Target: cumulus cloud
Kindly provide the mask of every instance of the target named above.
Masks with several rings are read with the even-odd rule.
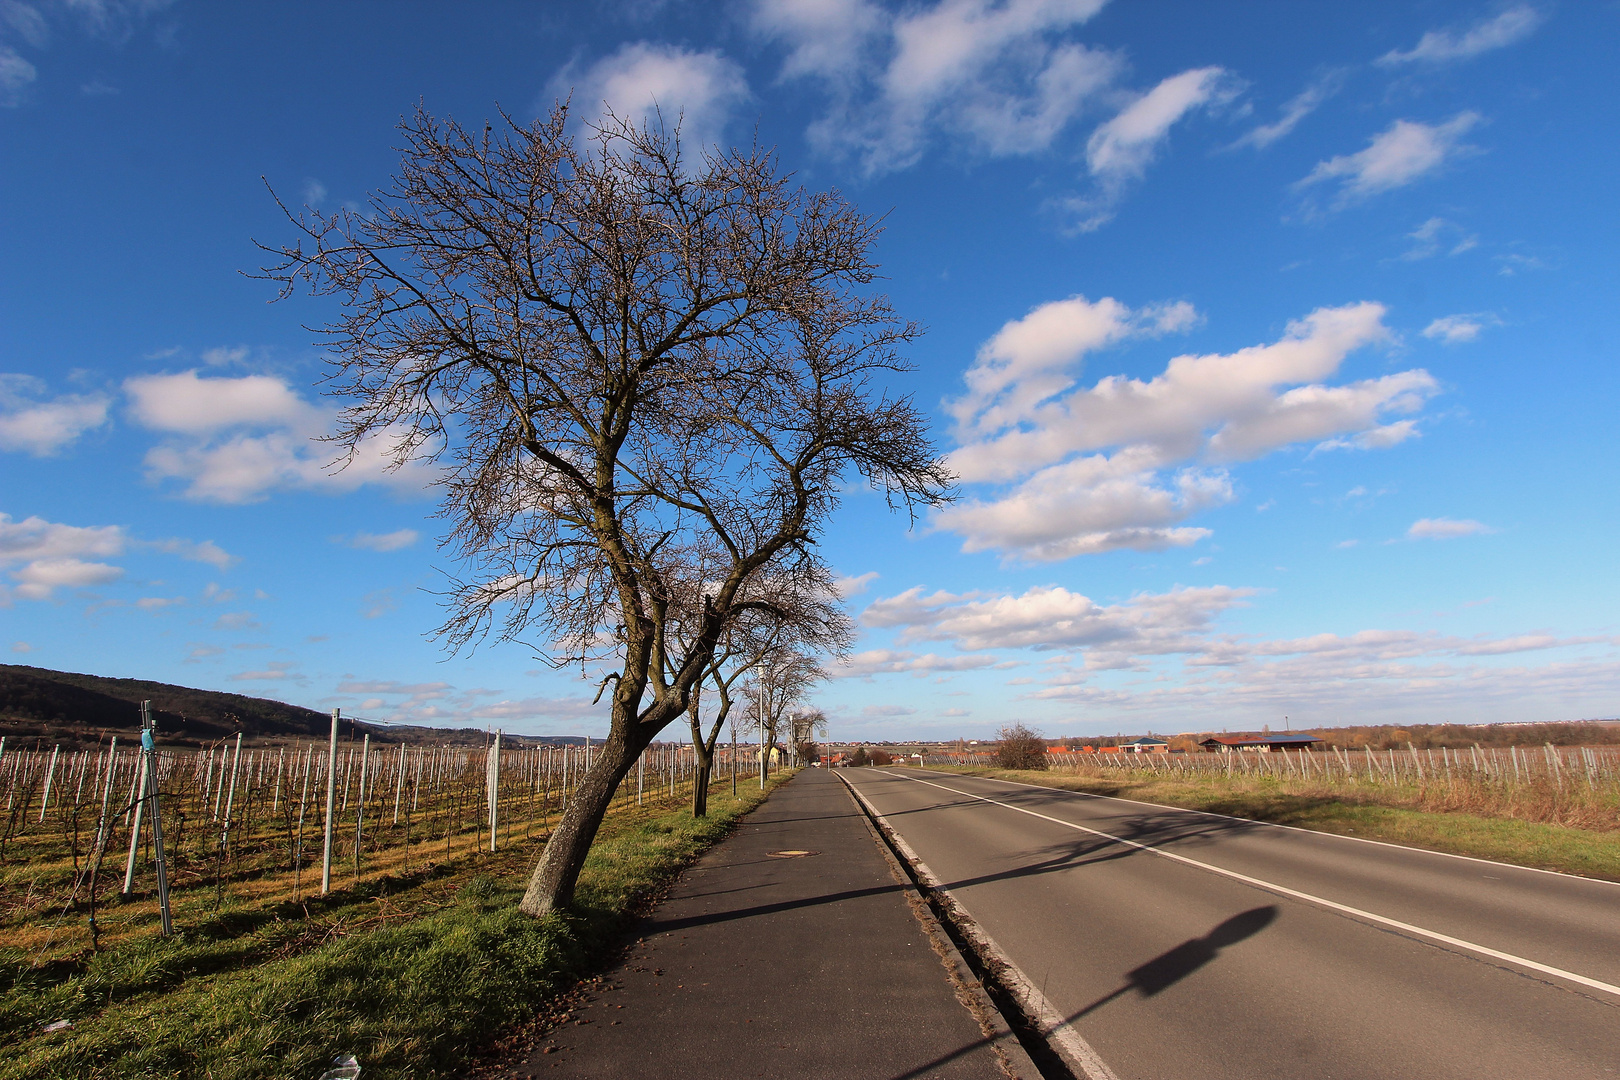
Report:
[[[1460,141],[1462,136],[1481,122],[1482,118],[1477,112],[1466,111],[1441,124],[1429,125],[1414,121],[1398,120],[1388,129],[1374,137],[1366,148],[1354,154],[1337,156],[1317,164],[1311,173],[1295,184],[1297,190],[1328,181],[1337,181],[1339,185],[1338,204],[1342,205],[1409,184],[1440,169],[1446,164],[1476,150]]]
[[[1491,533],[1497,531],[1473,519],[1451,519],[1442,517],[1421,519],[1413,523],[1407,531],[1406,536],[1410,539],[1450,539],[1467,536]]]
[[[1172,126],[1198,109],[1229,102],[1237,91],[1236,81],[1221,67],[1206,67],[1187,71],[1167,78],[1096,129],[1086,144],[1086,168],[1101,188],[1099,195],[1071,200],[1070,207],[1081,215],[1076,226],[1082,231],[1093,231],[1112,218],[1115,206],[1127,184],[1141,178],[1166,141]]]
[[[1468,59],[1485,52],[1511,45],[1530,35],[1543,21],[1542,13],[1530,5],[1518,4],[1480,21],[1465,30],[1450,29],[1425,32],[1415,47],[1407,51],[1393,50],[1379,58],[1377,63],[1389,67],[1422,62],[1437,63]]]
[[[683,144],[704,150],[722,142],[727,123],[750,95],[742,68],[716,50],[697,52],[671,45],[631,41],[583,70],[571,63],[550,82],[549,94],[558,99],[571,97],[579,115],[588,122],[601,123],[610,114],[637,124],[663,125],[672,131],[679,122]]]
[[[236,426],[321,428],[323,419],[318,409],[301,399],[283,380],[271,376],[201,377],[194,371],[131,377],[123,383],[134,419],[149,429],[171,433],[205,435]]]
[[[967,650],[1085,648],[1103,656],[1197,652],[1203,649],[1202,637],[1216,616],[1256,594],[1257,590],[1224,586],[1173,589],[1162,594],[1141,594],[1122,604],[1102,605],[1079,593],[1055,585],[1034,587],[1019,595],[935,592],[927,595],[921,587],[872,603],[861,616],[862,624],[878,628],[899,628],[899,641],[943,640]]]
[[[81,527],[49,522],[36,516],[14,522],[9,515],[0,513],[0,566],[9,568],[9,576],[18,584],[8,589],[0,589],[0,602],[9,601],[12,597],[28,600],[49,600],[57,588],[77,588],[105,584],[118,580],[125,573],[121,568],[95,560],[117,556],[123,552],[127,539],[123,529],[117,526]]]
[[[0,450],[25,452],[41,457],[55,454],[77,440],[79,436],[102,425],[106,420],[110,401],[103,395],[64,395],[44,400],[45,384],[35,377],[18,374],[0,374]]]
[[[103,563],[89,562],[74,558],[46,558],[32,561],[11,572],[10,576],[18,583],[12,590],[13,594],[23,599],[40,600],[48,599],[57,588],[80,588],[111,583],[122,577],[124,572],[121,568]]]
[[[415,529],[403,528],[389,533],[375,534],[361,532],[346,541],[349,547],[380,552],[392,552],[413,546],[420,538],[420,533]]]
[[[226,569],[238,560],[211,541],[197,542],[181,538],[152,541],[133,540],[122,526],[76,526],[48,521],[35,515],[16,522],[8,514],[0,513],[0,568],[7,568],[11,578],[19,583],[15,589],[0,592],[0,601],[12,596],[24,599],[49,599],[58,588],[85,587],[113,582],[124,576],[124,569],[103,561],[124,555],[130,548],[169,554]]]
[[[1181,326],[1194,317],[1190,307],[1166,306],[1133,312],[1112,298],[1093,303],[1079,297],[1047,305],[1004,327],[982,349],[966,375],[967,393],[949,404],[959,445],[948,460],[968,484],[1013,484],[993,494],[970,497],[937,513],[934,525],[963,535],[965,550],[997,550],[1039,562],[1117,549],[1155,550],[1194,543],[1209,532],[1179,524],[1188,516],[1233,499],[1233,486],[1224,466],[1295,444],[1386,448],[1417,434],[1415,421],[1389,415],[1415,413],[1439,387],[1425,371],[1413,370],[1340,385],[1327,383],[1351,352],[1389,339],[1382,306],[1371,302],[1318,310],[1288,326],[1281,340],[1224,354],[1177,356],[1152,380],[1107,375],[1089,387],[1075,387],[1077,366],[1087,353],[1131,334]]]
[[[1285,104],[1278,119],[1271,123],[1256,126],[1235,142],[1232,147],[1252,146],[1257,149],[1263,149],[1290,134],[1296,126],[1342,88],[1345,76],[1343,69],[1330,72],[1315,80],[1299,94]]]
[[[1475,313],[1446,316],[1434,319],[1422,332],[1424,337],[1450,345],[1475,341],[1484,328],[1503,325],[1499,318],[1489,313]]]
[[[260,501],[279,488],[345,492],[371,483],[406,491],[420,490],[432,480],[430,470],[416,462],[393,470],[391,453],[398,436],[386,432],[360,446],[351,457],[334,460],[330,446],[319,441],[332,428],[334,412],[306,401],[282,379],[273,376],[207,377],[191,372],[138,376],[124,381],[132,417],[144,426],[168,437],[144,456],[148,476],[155,482],[178,480],[186,497],[197,501],[233,504]]]

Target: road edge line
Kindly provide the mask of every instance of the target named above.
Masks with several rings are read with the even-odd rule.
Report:
[[[888,844],[908,867],[926,899],[939,910],[940,916],[966,941],[990,977],[1012,998],[1032,1026],[1071,1070],[1083,1080],[1120,1080],[1078,1032],[1065,1020],[1035,984],[986,933],[920,857],[851,781],[835,772]]]

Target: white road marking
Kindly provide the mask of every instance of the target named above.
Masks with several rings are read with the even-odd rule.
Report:
[[[1619,888],[1620,882],[1616,882],[1537,867],[1526,867],[1500,861],[1448,852],[1413,847],[1408,845],[1340,833],[1336,833],[1202,810],[1052,786],[1012,781],[992,776],[978,776],[985,781],[1041,791],[1059,791],[1089,799],[1102,800],[1239,822],[1249,825],[1301,833],[1319,837],[1390,848],[1430,856],[1464,861],[1529,873],[1546,875]]]
[[[889,773],[894,776],[1011,810],[1108,840],[1167,859],[1226,877],[1261,889],[1323,907],[1424,938],[1506,962],[1620,997],[1620,987],[1525,958],[1273,883],[1228,869],[980,795],[899,773]]]
[[[887,831],[889,837],[920,879],[941,895],[954,912],[957,929],[972,942],[977,952],[994,957],[1001,969],[996,974],[1029,1018],[1035,1021],[1041,1032],[1055,1044],[1059,1053],[1084,1080],[1119,1080],[1097,1053],[1063,1017],[1036,985],[1009,956],[960,905],[899,833],[852,782],[840,775],[845,785]]]

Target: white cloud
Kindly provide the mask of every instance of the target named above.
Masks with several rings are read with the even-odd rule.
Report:
[[[240,364],[247,360],[251,352],[245,345],[233,348],[217,347],[204,350],[200,355],[201,359],[210,366],[216,367]]]
[[[676,46],[632,41],[580,72],[572,63],[552,80],[547,91],[556,99],[571,98],[579,116],[588,122],[599,123],[610,113],[636,124],[664,125],[671,132],[679,121],[683,144],[699,151],[721,143],[727,122],[750,95],[742,68],[716,50],[693,52]]]
[[[869,719],[887,719],[913,715],[918,711],[910,707],[898,705],[873,705],[864,706],[861,712],[861,717]]]
[[[47,400],[38,400],[46,389],[43,381],[27,375],[0,374],[0,450],[27,452],[36,456],[49,456],[69,445],[85,432],[101,426],[106,420],[109,403],[104,395],[66,395]]]
[[[0,564],[50,559],[76,558],[81,556],[110,557],[122,554],[126,541],[124,530],[118,526],[81,527],[49,522],[35,515],[15,523],[8,514],[0,513]]]
[[[1101,454],[1078,458],[1039,471],[1011,491],[989,501],[970,499],[939,512],[936,525],[964,536],[964,551],[1003,550],[1034,561],[1055,561],[1124,548],[1145,551],[1187,546],[1210,535],[1209,530],[1175,525],[1195,512],[1231,501],[1234,492],[1226,473],[1184,469],[1168,482],[1160,482],[1155,471],[1163,460],[1148,448],[1128,448],[1111,457]]]
[[[399,604],[392,588],[383,588],[368,592],[363,598],[361,612],[363,617],[369,619],[376,619],[397,610]]]
[[[14,654],[26,654],[33,651],[33,646],[28,642],[19,640],[12,643],[10,650]]]
[[[37,77],[37,70],[34,65],[9,46],[0,46],[0,107],[13,108],[22,104],[27,90]]]
[[[1503,325],[1499,318],[1489,313],[1475,313],[1446,316],[1434,319],[1423,331],[1423,336],[1432,340],[1439,340],[1448,345],[1474,341],[1484,328]]]
[[[857,653],[832,666],[831,673],[835,678],[856,677],[868,677],[878,674],[905,673],[917,674],[940,671],[956,672],[992,667],[997,663],[997,657],[989,655],[972,655],[942,656],[932,653],[921,655],[912,652],[881,649]]]
[[[937,134],[959,137],[976,149],[996,156],[1044,151],[1123,72],[1123,61],[1112,53],[1064,40],[1064,34],[1095,16],[1105,0],[949,0],[892,11],[858,0],[819,3],[814,0],[756,0],[752,22],[754,31],[789,48],[780,77],[821,79],[831,98],[829,110],[810,127],[811,140],[829,151],[855,153],[870,174],[904,168],[916,162]]]
[[[191,371],[176,374],[132,377],[124,383],[134,417],[146,427],[171,436],[145,454],[148,477],[155,481],[182,480],[186,497],[198,501],[234,504],[259,501],[276,489],[310,489],[345,493],[366,484],[380,484],[404,491],[420,490],[431,482],[431,470],[415,462],[397,470],[390,470],[393,433],[382,433],[361,446],[351,458],[335,460],[331,446],[319,440],[332,428],[334,413],[305,401],[284,381],[273,376],[205,377]]]
[[[1202,319],[1190,303],[1178,302],[1150,306],[1134,311],[1111,297],[1093,303],[1078,295],[1038,306],[1022,319],[1010,321],[979,349],[975,362],[964,377],[969,392],[946,405],[958,424],[959,435],[992,431],[1027,419],[1040,402],[1072,386],[1077,363],[1089,353],[1131,336],[1164,334],[1189,329]]]
[[[941,591],[926,595],[921,587],[872,603],[860,617],[866,626],[901,629],[899,640],[944,640],[970,651],[1015,648],[1041,649],[1082,648],[1107,656],[1122,654],[1165,654],[1203,651],[1202,635],[1219,614],[1242,603],[1258,590],[1220,586],[1175,589],[1163,594],[1141,594],[1124,603],[1105,606],[1060,586],[1038,586],[1020,595],[953,594]]]
[[[57,588],[80,588],[110,583],[122,577],[124,572],[121,568],[103,563],[88,562],[75,558],[45,558],[34,560],[11,572],[10,576],[18,583],[12,591],[17,597],[32,600],[48,600]]]
[[[833,582],[833,590],[840,599],[844,600],[863,594],[880,575],[878,571],[869,571],[856,576],[838,575]]]
[[[173,606],[182,606],[186,602],[184,597],[142,597],[135,600],[135,605],[138,609],[146,611],[156,611]]]
[[[234,630],[257,629],[262,625],[257,622],[253,613],[248,611],[237,611],[223,614],[216,619],[213,625],[213,629],[228,630]]]
[[[134,418],[148,428],[164,432],[204,436],[231,427],[294,427],[318,430],[324,425],[320,411],[300,398],[283,380],[271,376],[253,375],[234,378],[200,378],[195,370],[177,374],[137,376],[127,379],[124,384]]]
[[[1406,536],[1410,539],[1449,539],[1473,535],[1488,534],[1497,531],[1473,519],[1424,518],[1414,522],[1407,531]]]
[[[212,541],[196,542],[181,538],[170,538],[159,541],[146,542],[141,545],[168,554],[176,555],[183,559],[209,564],[220,570],[227,570],[240,561],[238,557],[231,555]]]
[[[34,515],[19,522],[0,512],[0,567],[21,566],[11,571],[12,578],[22,583],[14,595],[26,599],[46,599],[59,587],[81,587],[115,581],[125,573],[121,568],[97,561],[123,555],[128,548],[146,549],[227,569],[238,560],[211,541],[196,542],[181,538],[152,541],[131,540],[122,526],[81,527],[51,522]]]
[[[1326,384],[1350,352],[1389,339],[1382,306],[1371,302],[1318,310],[1289,325],[1281,340],[1223,355],[1178,355],[1151,381],[1110,375],[1087,387],[1074,388],[1074,370],[1086,352],[1157,323],[1109,298],[1095,303],[1075,298],[1043,307],[1004,328],[984,346],[965,377],[968,393],[949,404],[960,444],[948,463],[967,483],[1015,483],[1013,488],[946,507],[933,518],[936,526],[962,534],[966,551],[996,549],[1030,560],[1054,560],[1121,548],[1152,550],[1195,543],[1209,532],[1179,525],[1188,515],[1232,500],[1234,487],[1220,463],[1251,459],[1292,444],[1386,448],[1416,434],[1416,421],[1388,416],[1416,412],[1439,387],[1425,371],[1413,370],[1341,385]],[[1192,314],[1189,309],[1157,308],[1173,326]]]
[[[852,76],[859,67],[872,38],[883,30],[888,18],[887,14],[867,0],[759,0],[750,15],[751,27],[760,37],[783,42],[790,50],[779,75],[785,80],[808,76],[842,79]]]
[[[1233,147],[1251,146],[1262,149],[1287,136],[1301,121],[1342,88],[1345,75],[1343,69],[1328,73],[1314,81],[1299,94],[1284,105],[1281,116],[1274,122],[1255,127],[1234,143]]]
[[[306,677],[292,670],[296,666],[290,662],[269,662],[264,670],[244,671],[228,676],[228,681],[301,681]]]
[[[1233,78],[1221,67],[1204,67],[1168,77],[1095,130],[1086,144],[1087,169],[1102,187],[1097,198],[1076,200],[1070,205],[1086,216],[1077,225],[1083,231],[1095,230],[1109,219],[1126,183],[1140,178],[1168,137],[1171,126],[1197,109],[1230,101],[1236,92]]]
[[[405,528],[383,534],[359,533],[346,542],[353,548],[383,552],[390,552],[404,549],[413,545],[420,539],[420,533],[415,529]]]
[[[1311,173],[1294,186],[1300,189],[1326,181],[1339,181],[1339,204],[1345,203],[1404,186],[1438,170],[1449,161],[1473,152],[1474,148],[1460,142],[1461,136],[1481,122],[1481,115],[1466,111],[1439,125],[1427,125],[1420,122],[1400,120],[1371,140],[1367,148],[1354,154],[1340,156],[1318,163]]]
[[[0,6],[0,18],[31,46],[37,49],[45,48],[49,44],[50,34],[48,23],[37,8],[20,0],[5,0]]]
[[[1414,242],[1412,247],[1400,255],[1401,261],[1418,261],[1435,256],[1445,249],[1447,256],[1455,256],[1478,246],[1478,236],[1468,233],[1459,226],[1440,217],[1431,217],[1407,236]]]
[[[1485,52],[1510,45],[1528,36],[1543,20],[1542,13],[1530,5],[1518,4],[1475,24],[1464,31],[1446,30],[1425,32],[1415,47],[1405,53],[1395,49],[1378,59],[1379,65],[1390,66],[1419,62],[1437,63],[1471,58]]]

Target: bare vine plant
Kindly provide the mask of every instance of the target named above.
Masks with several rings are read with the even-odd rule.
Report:
[[[330,388],[346,402],[336,438],[350,455],[382,445],[396,468],[423,459],[437,464],[446,547],[463,569],[446,597],[447,615],[438,632],[452,649],[488,638],[535,642],[552,665],[604,669],[611,732],[537,863],[521,908],[536,916],[565,906],[614,789],[657,733],[685,713],[724,636],[752,613],[781,619],[765,579],[813,582],[828,576],[817,542],[848,483],[863,482],[909,513],[950,498],[952,479],[911,400],[887,389],[918,329],[869,292],[878,225],[835,192],[804,190],[761,148],[683,155],[678,131],[611,118],[578,134],[562,104],[529,125],[504,116],[477,132],[419,110],[403,123],[400,172],[363,213],[289,211],[300,234],[262,272],[288,292],[303,285],[342,304],[321,341],[334,357]],[[685,633],[671,632],[685,606]]]

